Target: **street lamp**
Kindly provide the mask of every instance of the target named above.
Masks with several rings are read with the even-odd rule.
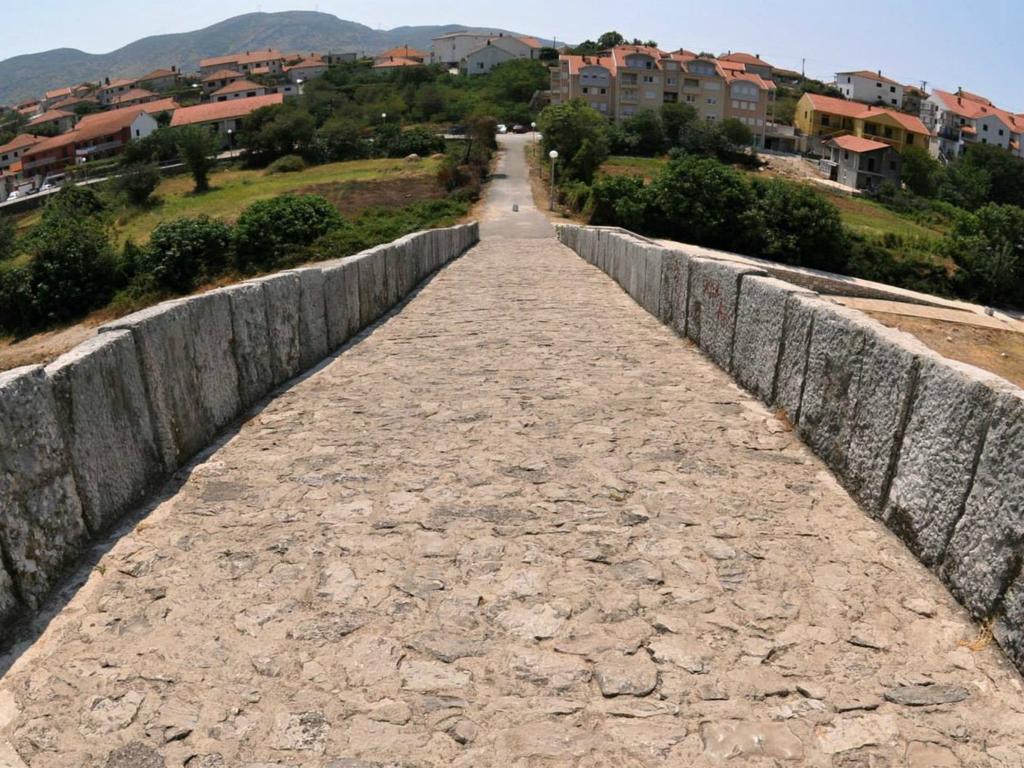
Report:
[[[229,150],[234,150],[234,129],[228,128],[227,132],[229,139]]]
[[[551,181],[551,188],[549,200],[549,210],[553,211],[554,209],[555,170],[558,154],[557,150],[552,149],[549,153],[549,157],[551,161],[551,167],[550,171]]]
[[[532,143],[533,143],[532,153],[534,156],[534,161],[536,161],[536,122],[531,122]]]
[[[381,115],[382,124],[386,122],[387,115],[386,112],[382,112]]]

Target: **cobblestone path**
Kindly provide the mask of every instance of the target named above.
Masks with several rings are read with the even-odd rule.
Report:
[[[881,527],[861,513],[788,429],[687,344],[644,313],[604,275],[549,239],[487,241],[441,272],[398,312],[314,374],[285,391],[193,469],[180,488],[117,542],[31,646],[23,648],[0,685],[0,765],[128,768],[296,765],[333,768],[376,766],[706,766],[728,764],[836,766],[1020,766],[1024,760],[1024,703],[1019,678],[979,634],[936,581]]]

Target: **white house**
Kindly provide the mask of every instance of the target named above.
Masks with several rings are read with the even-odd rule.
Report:
[[[1024,116],[1011,113],[996,106],[986,98],[961,90],[954,93],[936,89],[922,105],[921,116],[926,126],[938,139],[931,144],[933,153],[947,159],[958,158],[969,144],[993,144],[1001,147],[1020,157],[1024,157]]]
[[[539,52],[539,45],[535,48],[520,38],[501,36],[496,36],[488,39],[484,44],[470,52],[460,64],[460,70],[469,75],[487,74],[498,64],[518,58],[528,59],[535,58]]]
[[[306,59],[294,65],[284,68],[287,74],[289,79],[292,83],[297,83],[300,81],[307,82],[312,79],[322,76],[329,68],[327,62],[317,59]]]
[[[890,108],[901,109],[903,105],[904,87],[901,83],[882,75],[880,70],[876,72],[862,70],[836,73],[835,80],[836,87],[841,91],[846,99],[868,104],[881,104]]]
[[[507,51],[519,58],[538,58],[541,46],[540,42],[535,38],[501,33],[473,32],[463,31],[446,34],[432,40],[431,63],[444,65],[450,68],[460,67],[469,56],[489,42],[502,41]]]
[[[209,99],[213,102],[219,102],[237,99],[248,98],[265,95],[267,92],[267,87],[245,79],[241,79],[233,82],[212,93]]]

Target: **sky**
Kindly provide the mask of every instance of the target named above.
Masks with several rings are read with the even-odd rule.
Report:
[[[317,10],[381,29],[410,25],[453,24],[500,27],[545,38],[578,42],[614,28],[628,38],[654,39],[666,51],[682,47],[719,53],[729,50],[755,53],[776,66],[798,70],[805,65],[807,74],[831,81],[835,72],[854,69],[878,70],[902,82],[954,90],[958,87],[990,97],[998,106],[1024,113],[1021,51],[1016,45],[1024,28],[1024,3],[1020,0],[904,0],[839,4],[810,0],[657,0],[609,1],[493,0],[471,4],[455,0],[322,0],[318,2],[219,0],[35,0],[28,2],[9,0],[0,27],[0,59],[66,46],[94,53],[108,52],[144,36],[197,29],[235,15],[256,11]]]

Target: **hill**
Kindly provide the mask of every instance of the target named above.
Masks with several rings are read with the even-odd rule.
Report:
[[[252,13],[234,17],[196,31],[147,37],[105,54],[92,54],[68,48],[17,56],[0,61],[0,104],[10,104],[41,95],[46,90],[87,80],[97,81],[105,77],[139,76],[155,69],[175,65],[187,72],[197,68],[200,58],[270,47],[289,52],[318,51],[376,53],[398,45],[407,45],[429,51],[432,37],[463,29],[478,30],[483,28],[456,25],[406,26],[388,30],[378,30],[325,13],[292,11],[275,13]],[[486,27],[486,31],[509,31]]]

